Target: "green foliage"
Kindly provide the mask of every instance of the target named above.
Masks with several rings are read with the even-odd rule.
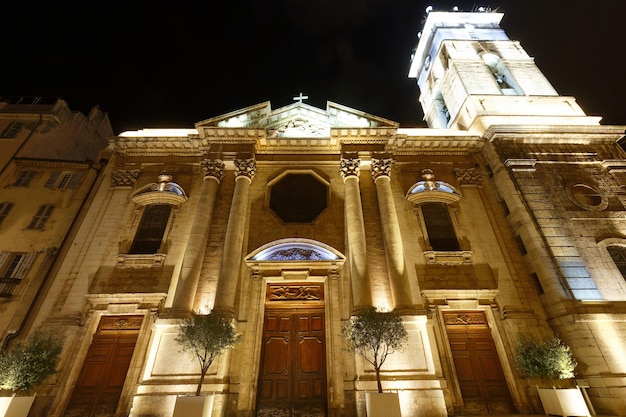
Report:
[[[240,339],[241,335],[237,333],[231,321],[226,318],[222,312],[213,310],[210,314],[206,315],[194,314],[189,318],[182,320],[179,326],[179,333],[175,341],[181,345],[183,350],[191,354],[198,360],[201,370],[201,378],[196,391],[196,395],[200,395],[202,384],[207,371],[216,358],[224,351],[233,347]]]
[[[33,385],[37,384],[44,380],[49,375],[56,373],[56,364],[63,347],[63,340],[59,337],[55,335],[42,333],[38,331],[22,341],[17,342],[10,350],[0,352],[0,389],[8,389],[14,391],[30,389]]]
[[[408,341],[408,333],[400,316],[395,312],[379,312],[372,306],[351,317],[349,321],[345,323],[342,329],[342,334],[348,345],[348,349],[355,352],[362,357],[375,368],[378,387],[378,391],[382,392],[380,377],[380,370],[389,355],[397,351],[403,351]]]
[[[556,336],[552,336],[540,339],[527,335],[520,339],[515,354],[515,361],[517,368],[524,377],[538,377],[546,379],[565,379],[574,377],[574,369],[578,365],[572,354],[570,347],[565,344]]]

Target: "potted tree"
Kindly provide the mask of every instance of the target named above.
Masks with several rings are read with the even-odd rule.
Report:
[[[408,341],[408,333],[400,315],[395,312],[382,312],[373,307],[369,307],[355,314],[342,326],[342,335],[345,339],[349,350],[355,352],[374,367],[377,385],[377,393],[366,393],[367,416],[374,417],[378,415],[393,416],[401,416],[398,393],[383,393],[380,372],[381,368],[390,354],[403,350]]]
[[[200,379],[194,396],[181,396],[177,397],[174,413],[174,417],[182,416],[189,417],[210,417],[212,409],[213,396],[201,396],[202,386],[206,375],[211,365],[220,354],[232,347],[239,341],[240,337],[231,321],[220,311],[214,310],[209,314],[205,315],[193,313],[191,317],[182,320],[179,325],[179,333],[175,340],[182,346],[182,350],[190,354],[197,360],[200,367]]]
[[[56,335],[36,331],[29,337],[14,344],[11,349],[0,351],[0,389],[12,392],[10,397],[0,397],[0,416],[23,417],[27,416],[34,401],[35,395],[17,396],[17,392],[27,392],[35,385],[41,382],[50,375],[56,373],[56,367],[58,359],[63,347],[63,339]]]
[[[524,334],[519,340],[514,357],[515,365],[522,375],[527,378],[539,378],[545,381],[550,381],[551,387],[537,387],[542,405],[546,414],[555,414],[565,416],[590,416],[589,409],[579,388],[565,387],[556,387],[556,381],[572,379],[577,365],[570,348],[555,335],[543,338],[539,338]]]

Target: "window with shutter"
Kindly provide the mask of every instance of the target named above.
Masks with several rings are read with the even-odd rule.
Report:
[[[43,205],[39,207],[39,208],[28,227],[28,229],[43,229],[46,223],[49,219],[54,209],[54,205]]]
[[[14,205],[14,203],[10,202],[4,202],[0,203],[0,225],[2,224],[4,220],[8,215],[10,211]]]
[[[29,270],[37,255],[37,252],[26,253],[5,251],[0,253],[0,297],[8,298],[14,294],[15,287],[26,277]]]
[[[9,124],[2,132],[2,134],[0,134],[0,138],[15,138],[24,125],[24,123],[22,122],[17,121],[13,121],[9,123]]]
[[[84,172],[74,171],[55,171],[50,177],[46,183],[45,188],[66,189],[74,189],[77,185],[81,178]]]
[[[13,186],[20,187],[26,187],[29,185],[35,174],[35,171],[29,170],[23,170],[21,171],[20,171],[16,180],[13,184]]]

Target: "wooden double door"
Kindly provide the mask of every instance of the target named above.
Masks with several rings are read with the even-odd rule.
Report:
[[[114,416],[117,408],[135,347],[141,323],[143,317],[110,316],[103,318],[91,344],[69,403],[65,413],[65,417],[107,417]]]
[[[279,416],[283,417],[312,416],[326,416],[327,402],[324,313],[323,308],[299,310],[298,309],[266,309],[264,321],[257,407],[257,416]]]
[[[448,321],[447,333],[453,360],[463,401],[463,408],[461,412],[465,414],[511,414],[515,412],[513,403],[496,347],[490,331],[486,324],[486,320],[483,312],[473,312],[468,314],[462,313],[456,317],[449,315],[453,320]]]

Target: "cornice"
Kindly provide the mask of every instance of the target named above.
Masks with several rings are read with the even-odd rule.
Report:
[[[418,155],[422,154],[439,155],[451,155],[464,154],[470,152],[475,152],[483,147],[485,140],[480,136],[427,136],[427,135],[416,137],[403,136],[399,135],[394,141],[390,141],[387,151],[397,155]]]
[[[520,143],[537,143],[546,144],[550,143],[563,144],[611,144],[624,137],[626,126],[618,125],[505,125],[492,125],[485,131],[484,136],[487,141],[500,140],[512,141]]]

